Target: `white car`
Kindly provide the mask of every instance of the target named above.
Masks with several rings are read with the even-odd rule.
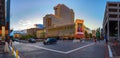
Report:
[[[74,43],[80,42],[80,40],[78,39],[74,39],[73,42]]]

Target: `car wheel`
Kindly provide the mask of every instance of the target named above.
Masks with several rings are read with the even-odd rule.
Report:
[[[54,43],[57,44],[57,42]]]
[[[48,41],[46,44],[50,44]]]

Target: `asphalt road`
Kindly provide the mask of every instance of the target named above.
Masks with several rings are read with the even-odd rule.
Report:
[[[99,42],[95,43],[91,41],[86,41],[83,43],[74,42],[71,40],[61,40],[56,43],[58,44],[47,45],[43,45],[42,42],[32,43],[22,43],[14,42],[13,45],[14,45],[16,49],[18,49],[20,53],[19,54],[21,58],[105,58],[106,56],[106,50],[104,42],[102,40],[99,44]]]

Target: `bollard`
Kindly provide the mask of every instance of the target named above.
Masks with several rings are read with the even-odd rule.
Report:
[[[16,58],[18,58],[18,53],[19,53],[17,49],[16,51]]]
[[[12,55],[14,55],[14,47],[12,47]]]

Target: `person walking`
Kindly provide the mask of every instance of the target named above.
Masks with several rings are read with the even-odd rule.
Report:
[[[5,53],[9,53],[9,44],[10,40],[8,36],[6,36],[5,39],[5,44],[4,51]]]
[[[104,37],[104,38],[106,42],[107,45],[108,43],[108,39],[106,33]]]
[[[94,42],[96,43],[97,42],[97,38],[95,36],[94,38]]]

